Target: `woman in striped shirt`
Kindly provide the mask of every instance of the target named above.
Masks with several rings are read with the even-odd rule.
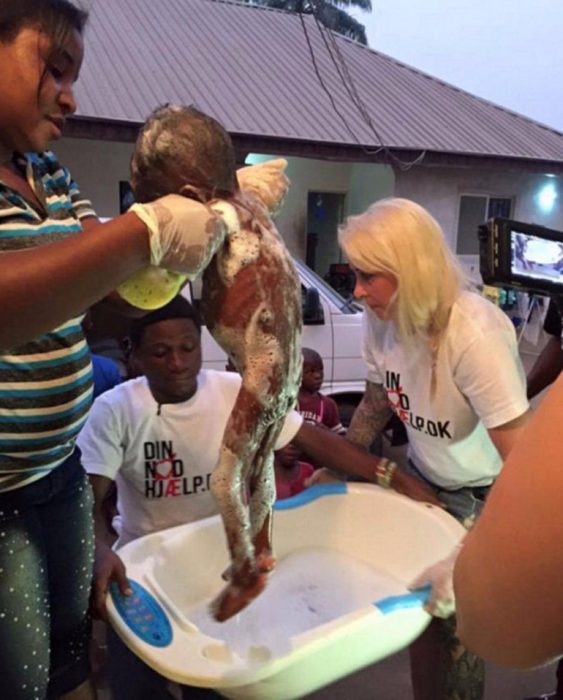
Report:
[[[72,88],[82,63],[85,14],[66,0],[2,0],[0,7],[0,64],[4,73],[0,93],[0,632],[2,696],[11,700],[93,698],[94,692],[87,682],[88,601],[92,563],[91,496],[74,443],[88,412],[92,390],[91,362],[80,324],[83,311],[148,264],[189,273],[195,235],[220,243],[225,229],[223,221],[201,204],[173,194],[148,205],[137,205],[128,213],[101,226],[69,174],[46,149],[50,141],[60,136],[66,118],[76,110]]]

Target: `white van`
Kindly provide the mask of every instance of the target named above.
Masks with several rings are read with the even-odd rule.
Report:
[[[323,359],[324,367],[324,383],[322,389],[323,394],[334,397],[339,407],[341,419],[347,425],[354,409],[364,392],[366,371],[361,354],[361,334],[362,308],[353,301],[345,299],[299,259],[294,260],[301,283],[303,306],[303,335],[302,344],[317,351]],[[226,355],[205,328],[202,333],[203,363],[205,367],[216,369],[224,369],[226,364]],[[186,286],[182,293],[191,301],[199,302],[201,294],[201,283],[198,279],[195,283]]]

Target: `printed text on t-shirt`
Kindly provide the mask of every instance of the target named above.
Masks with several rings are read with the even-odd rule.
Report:
[[[209,491],[211,474],[201,475],[186,474],[183,460],[179,459],[171,441],[164,441],[144,442],[143,447],[145,463],[145,497],[151,499],[191,495]]]
[[[404,424],[426,435],[443,439],[453,439],[449,431],[450,421],[433,420],[414,414],[411,409],[409,396],[403,390],[400,378],[400,373],[390,371],[386,371],[385,376],[385,386],[389,405]]]

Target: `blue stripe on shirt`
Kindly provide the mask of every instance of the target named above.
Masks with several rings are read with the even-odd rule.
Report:
[[[54,367],[76,362],[89,354],[89,349],[87,345],[79,350],[72,352],[66,355],[52,359],[22,362],[16,360],[12,361],[0,361],[0,370],[5,369],[11,369],[15,371],[25,371],[30,372],[39,369]]]
[[[92,391],[87,391],[85,397],[65,410],[57,413],[50,413],[21,416],[14,412],[9,416],[9,420],[15,425],[38,423],[48,423],[71,415],[78,412],[83,408],[90,405],[92,401]],[[6,416],[0,415],[0,424],[2,423]]]

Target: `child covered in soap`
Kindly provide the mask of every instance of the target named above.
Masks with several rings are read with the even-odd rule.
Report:
[[[207,327],[242,377],[242,385],[224,434],[219,460],[211,481],[211,488],[223,520],[231,562],[227,575],[228,584],[211,605],[216,620],[226,620],[247,605],[266,586],[267,574],[275,565],[271,547],[272,507],[275,496],[273,449],[285,416],[295,403],[301,379],[301,311],[299,282],[289,254],[270,217],[281,203],[278,193],[270,191],[262,182],[241,191],[237,182],[234,150],[229,135],[217,121],[193,108],[169,106],[155,110],[139,134],[131,164],[131,185],[138,201],[152,201],[158,194],[179,193],[204,203],[219,213],[229,226],[224,238],[218,240],[215,228],[208,239],[195,240],[193,248],[193,276],[203,273],[202,310]],[[284,168],[286,162],[277,160],[271,167]],[[121,294],[127,299],[127,288]]]

